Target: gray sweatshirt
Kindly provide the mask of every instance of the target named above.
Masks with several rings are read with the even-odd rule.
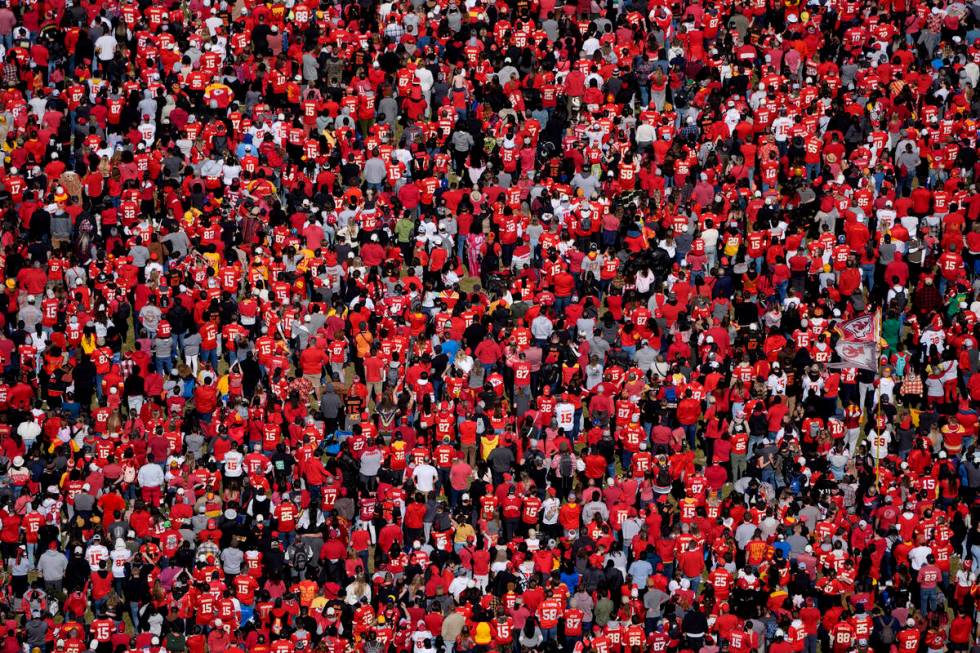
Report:
[[[188,357],[199,355],[202,339],[199,333],[195,333],[184,337],[184,355]]]
[[[42,554],[38,561],[37,567],[46,582],[52,582],[59,581],[63,579],[68,565],[68,561],[64,554],[56,550],[49,549]]]

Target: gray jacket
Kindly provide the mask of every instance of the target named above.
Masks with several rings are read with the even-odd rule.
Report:
[[[184,339],[184,356],[197,356],[200,352],[200,347],[202,340],[200,334],[197,333],[186,336]]]
[[[895,165],[900,170],[904,166],[908,174],[914,174],[921,161],[920,156],[913,152],[901,152],[896,156]]]

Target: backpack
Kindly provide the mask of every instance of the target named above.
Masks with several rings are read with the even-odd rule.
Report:
[[[658,487],[668,487],[672,486],[672,479],[667,465],[663,464],[659,465],[655,480],[655,485]]]
[[[900,310],[904,310],[908,303],[908,294],[906,289],[903,286],[900,290],[896,290],[892,301],[896,306]]]
[[[907,358],[903,355],[897,355],[895,362],[895,372],[898,377],[904,377],[907,363]]]
[[[895,632],[891,620],[886,621],[882,619],[879,637],[881,644],[891,644],[895,642]]]
[[[294,568],[301,571],[307,568],[309,561],[309,555],[305,546],[300,545],[294,549],[294,554],[292,557],[292,564]]]
[[[570,452],[565,452],[560,454],[559,465],[559,473],[562,478],[571,478],[573,475],[575,466],[573,458]]]

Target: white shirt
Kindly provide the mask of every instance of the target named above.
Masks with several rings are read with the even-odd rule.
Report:
[[[656,131],[654,127],[646,123],[642,123],[636,127],[635,135],[637,143],[651,143],[656,137]]]
[[[650,288],[655,280],[655,276],[651,271],[647,271],[646,273],[642,272],[637,273],[635,280],[637,291],[641,293],[646,293]]]
[[[114,578],[125,578],[125,564],[132,558],[132,553],[127,549],[115,549],[108,555],[112,561],[112,574]]]
[[[145,122],[140,124],[137,129],[146,145],[152,145],[155,139],[155,134],[156,128],[154,123],[150,122]]]
[[[458,602],[460,593],[467,588],[468,579],[463,576],[457,576],[451,582],[448,589],[449,594],[452,595]]]
[[[222,168],[222,180],[225,185],[231,185],[233,181],[239,177],[241,172],[241,167],[237,165],[231,165],[225,164]]]
[[[474,362],[472,357],[468,355],[458,356],[454,359],[454,366],[464,374],[469,374],[473,367]]]
[[[920,338],[921,343],[926,346],[935,345],[938,352],[941,353],[944,349],[944,345],[945,335],[944,331],[930,328],[923,332]]]
[[[420,67],[415,70],[415,76],[418,81],[423,92],[429,92],[433,86],[434,80],[432,73],[426,68]]]
[[[553,333],[553,323],[545,316],[540,314],[532,321],[531,328],[532,336],[539,339],[546,339]]]
[[[712,228],[704,230],[701,235],[701,238],[704,244],[706,252],[712,252],[716,249],[719,237],[719,233],[717,229],[712,227]]]
[[[873,458],[878,459],[885,458],[888,454],[888,446],[892,439],[888,429],[880,434],[873,430],[868,435],[868,440],[871,446],[871,454]]]
[[[918,571],[923,565],[927,564],[927,557],[932,554],[932,548],[926,545],[920,545],[909,551],[909,556],[910,564],[913,570]]]
[[[435,468],[428,464],[423,463],[415,468],[413,472],[412,477],[417,489],[424,493],[430,492],[434,490],[436,482],[438,478],[438,474]]]
[[[414,160],[412,153],[408,150],[400,147],[392,152],[392,158],[403,164],[408,168]]]
[[[818,397],[824,385],[824,381],[822,377],[818,377],[815,381],[811,380],[808,375],[803,375],[803,384],[804,396],[808,397],[811,393]],[[785,384],[784,389],[785,391]]]
[[[423,644],[426,639],[430,640],[430,641],[434,639],[432,633],[427,630],[420,630],[413,633],[412,638],[414,644],[414,648],[418,650],[425,650]]]
[[[542,502],[541,511],[543,525],[553,525],[557,523],[559,513],[561,504],[560,500],[556,497],[549,497]]]
[[[560,402],[556,404],[555,410],[555,414],[559,428],[567,432],[574,430],[574,405],[568,402]]]
[[[37,439],[41,432],[41,426],[35,421],[25,421],[20,424],[17,429],[18,434],[24,441],[32,442]]]
[[[776,141],[781,142],[788,140],[789,132],[793,125],[793,121],[788,116],[782,116],[775,119],[772,124],[771,129]]]
[[[895,210],[891,208],[882,208],[877,211],[878,225],[885,229],[890,229],[894,224],[897,214]]]
[[[726,113],[724,117],[724,121],[729,128],[730,132],[734,132],[735,128],[738,124],[740,122],[741,116],[740,112],[734,108],[730,108]]]
[[[224,475],[229,478],[238,478],[242,476],[243,472],[243,468],[242,464],[243,456],[240,452],[232,450],[225,453],[223,462],[224,464]]]
[[[100,61],[110,61],[114,58],[117,45],[115,37],[110,34],[105,34],[97,39],[95,43],[95,51]]]
[[[163,484],[165,479],[163,471],[160,466],[154,463],[146,463],[139,470],[137,477],[138,482],[141,487],[148,487],[152,488],[159,487]]]
[[[787,380],[785,375],[770,374],[767,381],[767,387],[771,394],[776,395],[784,395],[786,390],[786,384]]]
[[[223,21],[218,16],[212,16],[207,19],[204,22],[208,30],[210,36],[214,36],[217,34],[217,30],[223,25]]]
[[[108,548],[101,544],[90,545],[85,553],[85,559],[93,570],[97,570],[100,562],[107,559],[109,554]]]

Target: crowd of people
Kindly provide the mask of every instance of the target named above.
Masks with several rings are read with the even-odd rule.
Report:
[[[980,565],[980,288],[979,99],[980,5],[959,0],[570,0],[163,0],[0,1],[0,280],[0,653],[661,653],[974,652]]]

